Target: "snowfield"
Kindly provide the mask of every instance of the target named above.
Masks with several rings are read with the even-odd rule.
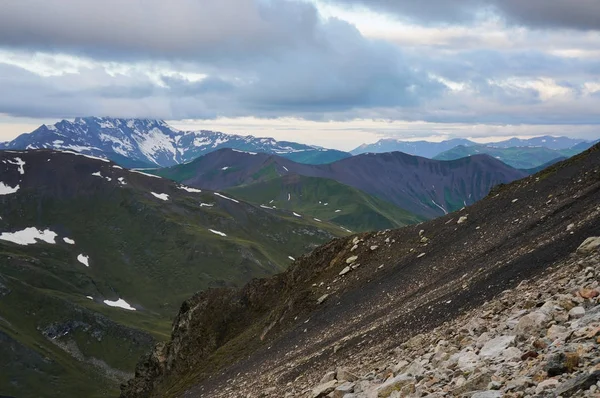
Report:
[[[86,256],[82,254],[79,254],[77,258],[78,261],[87,267],[89,267],[89,256]]]
[[[203,192],[199,189],[189,187],[185,186],[180,186],[179,189],[181,189],[191,193],[200,193]]]
[[[16,193],[20,188],[19,184],[15,187],[14,188],[4,184],[3,182],[0,182],[0,195],[7,195]]]
[[[168,201],[169,199],[169,195],[167,194],[160,194],[153,192],[151,192],[152,195],[159,199],[164,201]]]
[[[38,229],[34,227],[30,227],[23,230],[14,232],[3,232],[0,236],[0,240],[4,240],[21,245],[25,245],[36,244],[40,240],[52,244],[56,244],[55,239],[58,235],[54,232],[48,229],[43,231]]]
[[[214,193],[215,195],[220,197],[231,201],[236,203],[240,203],[239,201],[228,197],[216,192]]]
[[[116,301],[106,300],[102,301],[107,305],[112,307],[116,307],[132,311],[136,311],[136,309],[134,308],[124,300],[120,298]]]

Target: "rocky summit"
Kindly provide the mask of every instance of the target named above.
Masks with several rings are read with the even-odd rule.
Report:
[[[268,279],[256,279],[241,289],[210,289],[184,302],[174,323],[170,342],[160,344],[138,364],[135,378],[122,386],[122,397],[436,397],[449,396],[480,397],[598,396],[600,308],[598,299],[600,227],[600,145],[525,179],[494,189],[484,200],[449,215],[417,225],[337,239],[297,259],[287,271]]]

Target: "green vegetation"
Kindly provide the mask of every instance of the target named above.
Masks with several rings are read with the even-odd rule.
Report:
[[[228,193],[252,203],[282,210],[292,211],[302,215],[338,224],[353,231],[363,231],[396,228],[422,221],[420,218],[383,200],[365,193],[359,190],[329,179],[292,175],[288,175],[283,177],[273,178],[266,181],[229,189]]]
[[[0,197],[0,231],[18,231],[30,227],[57,232],[56,244],[41,242],[24,246],[0,240],[0,394],[22,397],[105,397],[118,395],[118,384],[130,377],[139,358],[157,341],[170,338],[171,323],[182,302],[198,291],[213,287],[240,286],[254,278],[268,276],[284,270],[291,262],[288,256],[299,256],[334,237],[347,234],[338,226],[271,212],[243,202],[238,203],[216,196],[213,192],[189,193],[167,180],[148,177],[114,168],[110,164],[72,155],[58,155],[52,161],[53,169],[34,169],[35,160],[22,155],[28,165],[18,193]],[[130,311],[105,305],[104,301],[122,299],[138,310]],[[89,257],[89,268],[76,259],[81,253]],[[154,197],[151,192],[169,194],[167,202]],[[90,174],[97,171],[112,178],[111,182]],[[48,154],[44,154],[40,166],[46,167]],[[125,178],[127,185],[116,183],[119,177]],[[70,162],[61,170],[62,157]],[[63,238],[74,239],[75,245],[67,244]]]

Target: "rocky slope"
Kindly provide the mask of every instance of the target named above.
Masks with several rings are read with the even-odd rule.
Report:
[[[327,163],[351,156],[348,153],[290,142],[278,141],[268,138],[234,135],[210,131],[180,131],[159,120],[87,117],[78,118],[73,121],[63,120],[53,125],[43,125],[31,133],[21,135],[11,142],[0,144],[0,149],[22,150],[29,149],[47,149],[70,150],[110,159],[126,167],[166,167],[190,161],[204,154],[223,148],[232,148],[240,150],[276,154],[303,163],[316,164]]]
[[[428,219],[448,213],[474,203],[487,195],[491,188],[502,183],[507,183],[526,176],[525,172],[514,169],[501,162],[486,155],[475,156],[452,161],[438,161],[409,155],[399,152],[379,154],[366,154],[352,157],[325,165],[312,165],[300,164],[274,155],[245,153],[224,149],[201,157],[190,163],[156,171],[159,175],[193,186],[219,190],[266,181],[289,174],[333,180],[384,200],[420,217]]]
[[[292,258],[346,232],[337,225],[296,217],[289,211],[268,211],[221,193],[190,188],[158,177],[124,169],[111,162],[73,153],[39,150],[23,152],[0,151],[0,394],[22,397],[115,396],[120,382],[129,377],[139,356],[154,343],[168,338],[171,322],[182,300],[200,290],[217,286],[241,286],[252,279],[280,272],[292,263]]]
[[[463,210],[419,225],[335,240],[298,259],[288,271],[269,279],[254,281],[242,289],[214,289],[185,301],[173,326],[171,341],[158,347],[136,367],[136,377],[122,388],[122,397],[175,396],[234,397],[331,396],[342,397],[351,391],[368,396],[394,396],[430,392],[445,396],[484,390],[479,396],[534,396],[537,391],[550,394],[573,379],[581,383],[592,395],[596,375],[583,376],[593,370],[598,347],[592,327],[597,327],[597,297],[585,298],[597,285],[597,246],[573,261],[571,256],[588,237],[600,236],[600,145],[591,150],[525,179],[497,188],[485,199]],[[472,333],[458,328],[468,314],[476,316]],[[446,332],[437,357],[428,354],[441,342],[434,337]],[[457,368],[459,356],[462,365],[470,363],[478,368],[467,372]],[[551,347],[555,339],[566,334],[564,346]],[[552,328],[550,340],[534,343]],[[355,376],[360,380],[335,391]],[[522,327],[533,335],[529,338],[518,332]],[[515,373],[505,374],[515,361]],[[581,368],[575,366],[574,348]],[[573,281],[564,281],[564,275],[573,276]]]

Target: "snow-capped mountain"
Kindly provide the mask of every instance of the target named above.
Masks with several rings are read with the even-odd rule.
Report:
[[[223,148],[229,148],[246,151],[275,154],[304,163],[326,163],[351,156],[344,152],[290,142],[278,141],[272,138],[259,138],[252,136],[233,135],[210,131],[180,131],[170,126],[162,120],[86,117],[77,118],[73,121],[63,120],[53,125],[43,125],[34,131],[20,136],[8,143],[0,144],[0,149],[39,149],[44,148],[74,151],[96,156],[108,158],[127,167],[165,167],[187,162],[207,153]]]

